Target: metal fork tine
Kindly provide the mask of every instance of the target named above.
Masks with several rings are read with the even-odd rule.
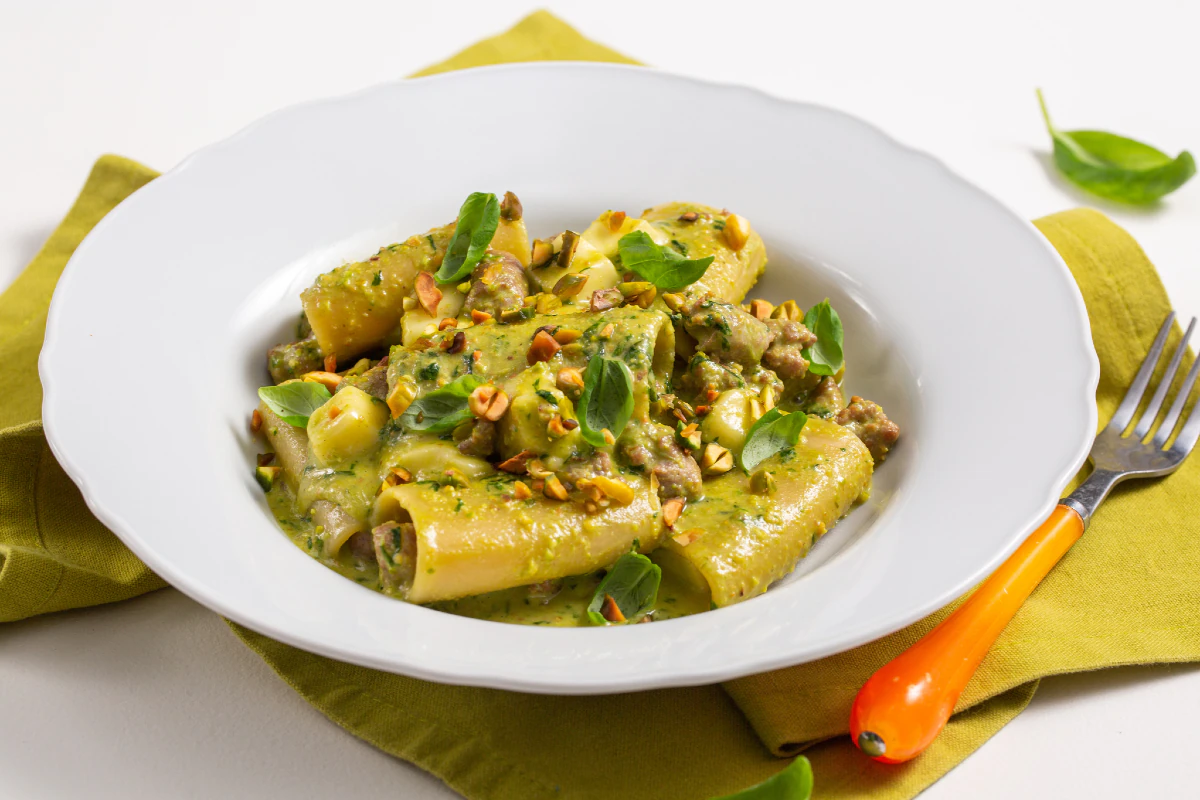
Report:
[[[1160,357],[1171,326],[1175,318],[1175,312],[1171,311],[1167,316],[1142,364],[1135,378],[1110,422],[1108,428],[1119,434],[1128,426],[1139,404],[1156,365]]]
[[[1156,448],[1161,449],[1169,439],[1191,394],[1200,371],[1200,356],[1194,361],[1161,425],[1155,435],[1153,442]],[[1193,446],[1200,431],[1200,414],[1194,408],[1191,416],[1175,443],[1177,448],[1182,446],[1182,452],[1189,452]]]
[[[1182,357],[1186,351],[1189,340],[1196,326],[1196,318],[1193,316],[1182,339],[1174,352],[1168,365],[1151,400],[1137,424],[1132,435],[1139,440],[1143,439],[1150,430],[1161,408],[1163,401],[1176,377]]]
[[[1172,452],[1177,452],[1185,456],[1193,449],[1200,435],[1200,412],[1196,412],[1193,408],[1193,412],[1181,430],[1172,447]]]

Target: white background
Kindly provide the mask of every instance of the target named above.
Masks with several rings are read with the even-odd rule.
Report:
[[[1077,192],[1046,168],[1047,142],[1032,90],[1041,85],[1059,126],[1101,128],[1140,138],[1170,152],[1200,147],[1199,4],[1193,1],[979,2],[631,2],[545,2],[546,6],[596,40],[655,66],[702,77],[757,86],[778,95],[836,106],[872,121],[907,143],[929,151],[1030,218],[1080,204],[1099,206],[1136,235],[1158,267],[1180,312],[1200,312],[1200,179],[1149,211],[1118,208]],[[0,2],[0,288],[22,270],[69,207],[96,157],[108,151],[163,169],[275,108],[401,77],[512,24],[535,5],[497,2],[276,2],[210,0],[190,6],[159,2]],[[211,613],[171,589],[125,603],[0,626],[0,797],[375,797],[440,798],[455,796],[434,780],[348,736],[295,695]],[[1200,706],[1200,667],[1137,667],[1045,681],[1030,709],[923,797],[927,799],[1187,797],[1195,792],[1192,764]],[[683,130],[721,109],[674,109]],[[597,109],[619,133],[619,109]]]

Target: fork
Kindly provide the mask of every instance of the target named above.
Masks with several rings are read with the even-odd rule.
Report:
[[[1094,512],[1117,484],[1127,479],[1163,476],[1176,470],[1192,450],[1200,436],[1200,413],[1183,414],[1200,370],[1200,356],[1194,360],[1161,422],[1154,425],[1178,372],[1197,321],[1193,318],[1140,416],[1136,419],[1175,319],[1174,310],[1166,318],[1136,376],[1108,425],[1096,437],[1089,455],[1094,470],[1078,488],[1059,503],[1046,521],[954,612],[929,633],[874,674],[859,691],[851,708],[850,731],[857,748],[881,763],[900,763],[915,757],[933,741],[948,720],[961,693],[992,645],[1029,595],[1083,533]]]

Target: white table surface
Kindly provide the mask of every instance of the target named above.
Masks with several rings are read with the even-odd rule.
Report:
[[[1135,136],[1169,151],[1200,147],[1199,56],[1200,5],[1193,0],[1132,2],[1045,0],[996,3],[921,2],[552,2],[543,3],[592,37],[646,62],[682,73],[757,86],[776,94],[837,106],[874,122],[909,144],[929,151],[1030,218],[1083,203],[1101,207],[1140,239],[1181,312],[1200,312],[1200,180],[1152,210],[1114,208],[1076,191],[1046,169],[1047,144],[1032,90],[1041,85],[1062,127],[1096,127]],[[30,260],[71,203],[96,156],[113,151],[165,170],[193,150],[283,105],[353,90],[404,75],[512,24],[534,3],[278,2],[211,0],[188,7],[158,2],[0,2],[0,288]],[[456,796],[437,781],[345,734],[293,693],[211,613],[171,589],[112,606],[0,626],[0,798],[374,796],[442,799]],[[1029,710],[923,796],[930,799],[1192,797],[1200,667],[1132,668],[1046,680]]]

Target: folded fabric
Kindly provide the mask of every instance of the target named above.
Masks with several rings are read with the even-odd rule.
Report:
[[[821,798],[909,798],[964,759],[1027,705],[1041,676],[1117,665],[1200,660],[1200,460],[1194,459],[1169,480],[1134,484],[1116,491],[1083,539],[1036,592],[1003,635],[962,698],[959,712],[926,754],[899,768],[879,766],[858,754],[844,735],[850,701],[863,679],[944,617],[945,610],[887,638],[817,662],[714,686],[595,697],[554,697],[439,685],[340,663],[279,643],[234,624],[232,629],[304,697],[349,732],[442,778],[467,797],[494,800],[538,798],[704,798],[753,784],[785,765],[781,757],[808,748]],[[0,367],[9,389],[0,404],[0,621],[124,599],[164,585],[93,517],[48,450],[41,430],[36,365],[52,288],[74,249],[101,217],[156,174],[128,160],[106,155],[98,161],[77,202],[34,261],[0,299],[0,337],[6,356]],[[1103,373],[1096,397],[1102,421],[1111,413],[1168,308],[1166,295],[1149,261],[1130,236],[1097,212],[1077,209],[1036,222],[1071,267],[1087,304]],[[512,29],[420,74],[509,61],[571,59],[635,63],[588,40],[546,12],[537,12]],[[1013,376],[1014,396],[1028,397],[1033,376]]]

